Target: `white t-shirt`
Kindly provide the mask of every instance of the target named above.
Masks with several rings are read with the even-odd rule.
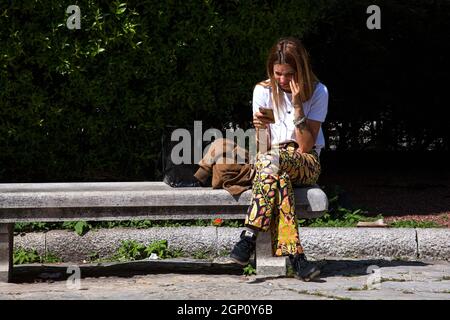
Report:
[[[291,141],[296,141],[295,136],[295,127],[293,123],[294,117],[294,109],[292,105],[292,94],[290,93],[283,92],[284,104],[280,106],[278,114],[274,111],[275,115],[276,123],[270,124],[271,146]],[[319,82],[316,86],[313,95],[310,100],[303,103],[303,111],[308,119],[324,122],[327,114],[328,106],[328,91],[325,85]],[[259,107],[274,109],[272,98],[272,90],[270,86],[266,87],[258,84],[254,87],[252,108],[254,114],[259,111]],[[319,154],[321,149],[325,146],[325,141],[322,128],[320,128],[315,144],[315,148]]]

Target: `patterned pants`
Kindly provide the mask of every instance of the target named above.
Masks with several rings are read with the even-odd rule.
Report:
[[[280,256],[304,252],[299,237],[295,211],[295,203],[293,185],[311,185],[316,183],[321,170],[318,156],[316,151],[301,154],[296,152],[297,144],[293,142],[281,146],[276,149],[272,149],[265,153],[258,153],[255,165],[256,173],[252,187],[252,201],[246,216],[245,225],[251,228],[266,231],[270,229],[272,236],[272,248],[274,256]]]

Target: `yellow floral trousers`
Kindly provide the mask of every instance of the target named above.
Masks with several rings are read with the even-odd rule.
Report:
[[[315,150],[308,153],[296,152],[298,145],[294,141],[266,152],[257,154],[255,166],[256,172],[252,187],[252,200],[246,216],[245,225],[251,228],[263,231],[270,231],[272,236],[272,247],[274,256],[281,256],[303,252],[298,233],[298,226],[295,213],[295,202],[293,186],[304,185],[311,185],[316,183],[321,170],[319,158]]]

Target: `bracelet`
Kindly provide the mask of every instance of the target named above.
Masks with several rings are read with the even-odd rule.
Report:
[[[304,117],[295,119],[293,121],[294,126],[300,129],[303,129],[306,125],[306,121],[307,119],[305,115]]]

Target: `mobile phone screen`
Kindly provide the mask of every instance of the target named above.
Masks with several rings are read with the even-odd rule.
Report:
[[[273,109],[268,108],[264,108],[260,107],[259,109],[262,114],[266,117],[270,119],[271,119],[272,123],[275,123],[275,120],[274,116]]]

